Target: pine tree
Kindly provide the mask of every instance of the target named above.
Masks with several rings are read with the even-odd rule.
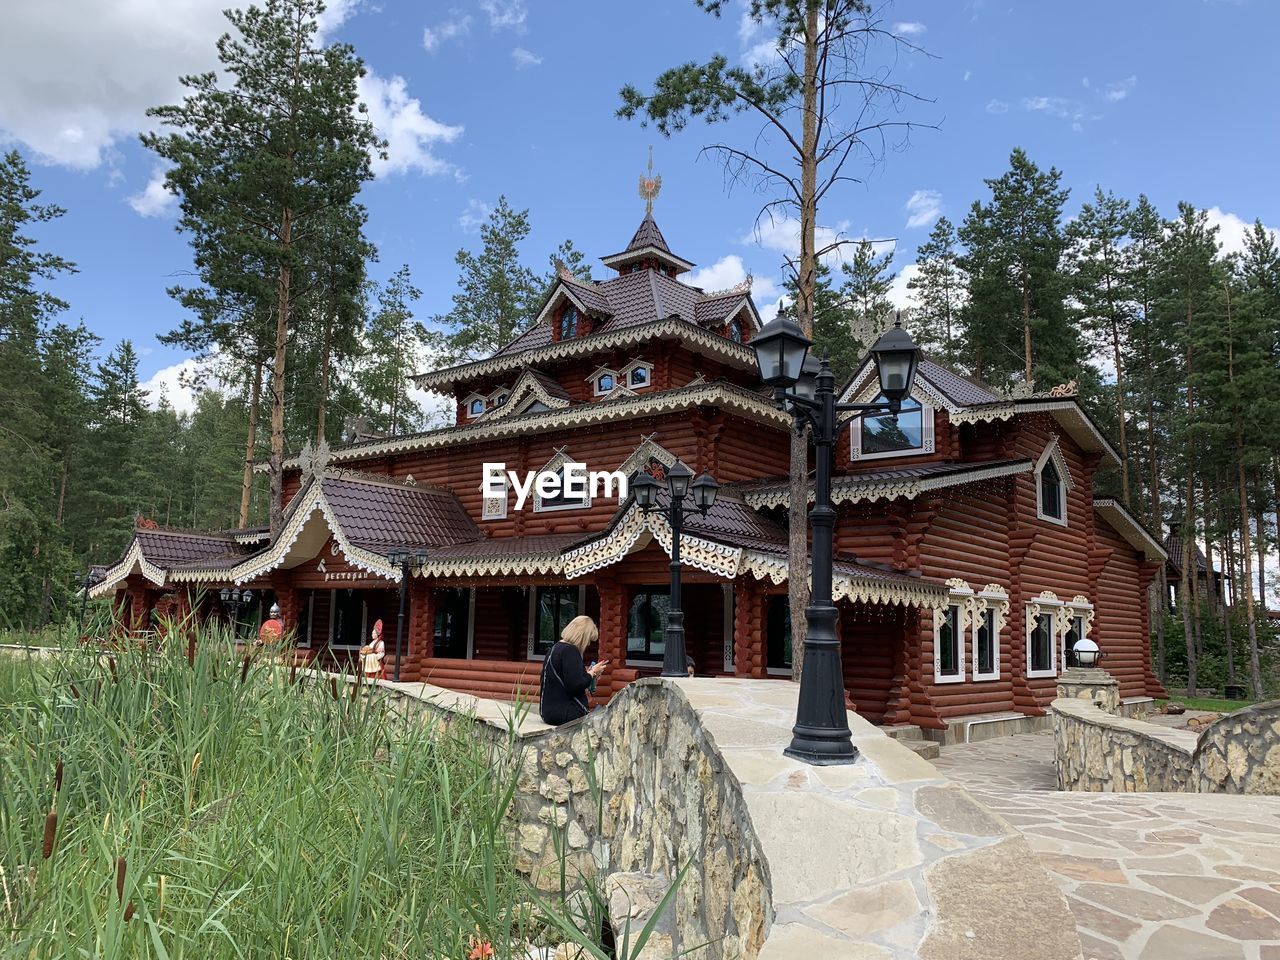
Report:
[[[528,210],[516,211],[509,205],[505,196],[500,196],[496,207],[480,230],[482,246],[479,255],[463,249],[456,254],[455,261],[459,269],[459,289],[453,296],[453,307],[449,313],[433,318],[435,325],[445,329],[432,336],[432,346],[440,353],[442,363],[449,364],[484,358],[497,351],[525,329],[536,312],[543,286],[537,275],[522,263],[519,249],[530,230]]]
[[[189,233],[205,282],[218,292],[235,291],[256,304],[270,303],[274,317],[269,366],[271,527],[277,530],[281,522],[288,348],[295,319],[292,312],[306,268],[307,239],[333,210],[351,205],[363,182],[371,178],[370,151],[382,147],[358,105],[356,84],[364,69],[349,44],[318,45],[318,19],[325,7],[317,0],[265,0],[264,6],[226,12],[234,31],[217,41],[221,71],[181,78],[189,93],[181,104],[154,108],[148,112],[173,132],[144,135],[143,142],[171,164],[165,184],[181,198],[181,229]]]
[[[852,336],[863,350],[869,350],[882,333],[891,325],[894,311],[888,295],[896,274],[888,272],[893,258],[892,250],[878,257],[870,240],[862,240],[856,245],[853,257],[842,264],[843,281],[839,292],[852,326]]]
[[[362,360],[359,379],[364,402],[363,409],[373,430],[391,434],[418,430],[423,417],[422,407],[409,394],[409,377],[414,371],[414,365],[422,353],[418,331],[422,328],[414,321],[412,304],[422,296],[412,282],[409,267],[405,264],[390,278],[379,293],[377,310],[373,314],[365,336],[366,352]]]
[[[590,263],[585,255],[575,247],[571,239],[567,239],[561,243],[554,255],[550,259],[550,270],[546,279],[546,289],[549,290],[558,277],[562,267],[579,280],[586,281],[592,281],[592,272]]]
[[[1079,377],[1083,359],[1078,330],[1065,320],[1066,279],[1061,265],[1066,240],[1060,223],[1068,191],[1060,188],[1061,174],[1055,167],[1044,173],[1019,147],[1011,153],[1009,171],[997,179],[985,181],[992,194],[988,203],[975,202],[958,235],[967,250],[959,262],[970,278],[968,300],[960,316],[976,376],[998,383],[1011,383],[1019,373],[1028,386],[1038,379],[1050,385]]]
[[[1127,356],[1133,312],[1133,298],[1125,253],[1131,210],[1128,202],[1098,188],[1092,203],[1086,203],[1068,229],[1073,313],[1094,351],[1109,357],[1114,368],[1114,386],[1109,389],[1111,402],[1104,405],[1113,416],[1103,421],[1114,425],[1121,462],[1121,499],[1127,507],[1131,502],[1127,416]]]
[[[921,347],[947,363],[954,364],[960,360],[958,317],[964,296],[964,277],[958,265],[955,228],[945,216],[936,221],[928,239],[917,251],[917,271],[906,284],[913,295],[911,333]]]
[[[146,392],[139,384],[138,356],[130,340],[120,342],[97,367],[95,379],[89,390],[92,412],[89,498],[93,509],[96,546],[103,556],[118,556],[130,539],[137,512],[143,507],[150,491],[145,488],[145,466],[152,457],[165,457],[166,450],[148,451],[141,442],[147,411],[145,404]]]

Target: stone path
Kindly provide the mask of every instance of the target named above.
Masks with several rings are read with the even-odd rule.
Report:
[[[1134,794],[1064,793],[1056,790],[1052,734],[1045,731],[944,748],[934,765],[1020,829],[1065,893],[1077,923],[1087,960],[1280,960],[1280,798],[1160,793]]]

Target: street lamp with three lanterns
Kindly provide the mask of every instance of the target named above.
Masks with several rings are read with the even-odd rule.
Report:
[[[222,603],[231,607],[231,621],[233,637],[238,637],[240,628],[239,619],[240,608],[242,604],[247,605],[251,604],[254,596],[253,592],[248,588],[241,590],[235,587],[227,588],[223,587],[219,595]]]
[[[401,574],[399,586],[399,607],[396,637],[396,656],[393,678],[395,682],[400,682],[403,637],[407,605],[407,596],[409,579],[413,568],[422,566],[428,559],[426,552],[420,549],[399,549],[389,553],[386,558],[390,564],[400,569]]]
[[[899,321],[879,338],[871,351],[879,379],[881,399],[871,403],[836,403],[835,378],[825,357],[817,361],[808,353],[813,344],[796,322],[781,313],[751,340],[763,384],[773,388],[777,406],[792,413],[798,431],[811,424],[815,449],[814,504],[809,513],[812,530],[812,587],[810,604],[806,607],[806,629],[796,722],[787,755],[812,764],[852,763],[857,758],[846,716],[840,642],[835,630],[837,612],[832,599],[834,509],[831,502],[832,453],[841,415],[897,414],[910,395],[921,352]]]
[[[703,515],[715,504],[719,483],[705,471],[694,480],[692,471],[678,460],[666,473],[670,504],[659,511],[668,519],[671,531],[670,572],[670,597],[665,632],[662,677],[687,677],[686,653],[681,596],[680,540],[682,531],[685,499],[691,492],[694,507]],[[642,472],[632,481],[631,488],[637,504],[647,514],[657,508],[660,485],[651,474]]]

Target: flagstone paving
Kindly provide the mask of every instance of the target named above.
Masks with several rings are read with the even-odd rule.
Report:
[[[1085,960],[1280,960],[1280,798],[1166,793],[1127,794],[1071,793],[1056,791],[1052,732],[1042,732],[945,747],[934,765],[1020,829],[1065,893],[1080,932]]]

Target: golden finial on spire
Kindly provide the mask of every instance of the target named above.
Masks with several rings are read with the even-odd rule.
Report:
[[[648,173],[640,175],[639,186],[639,194],[646,202],[646,216],[651,216],[653,200],[659,195],[662,183],[662,176],[653,174],[653,153],[651,144],[648,151]]]

